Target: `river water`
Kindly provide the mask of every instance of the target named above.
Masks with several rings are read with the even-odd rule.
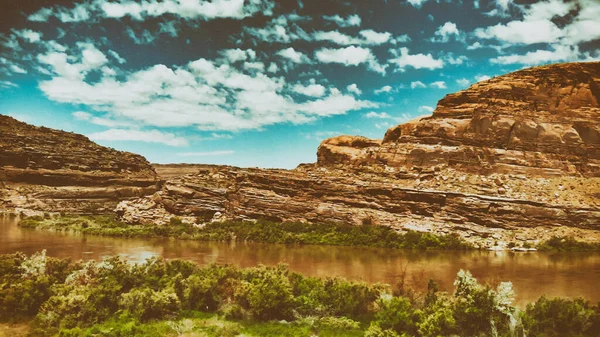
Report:
[[[403,251],[386,249],[328,246],[206,242],[164,239],[135,239],[104,237],[18,228],[14,220],[0,217],[0,254],[11,253],[19,251],[29,254],[45,249],[50,256],[69,257],[74,260],[85,259],[101,259],[106,256],[119,255],[133,261],[141,261],[154,256],[161,256],[167,259],[188,259],[203,265],[212,263],[229,264],[245,267],[283,263],[288,264],[291,270],[307,275],[326,277],[340,276],[348,279],[395,284],[402,279],[403,271],[406,271],[406,282],[423,291],[430,279],[435,279],[443,290],[452,291],[456,273],[461,269],[470,270],[478,280],[496,284],[501,281],[512,281],[516,294],[516,303],[521,304],[536,300],[540,295],[568,297],[581,296],[595,302],[600,300],[598,285],[600,278],[600,253],[495,252],[487,251],[456,252],[452,251]]]

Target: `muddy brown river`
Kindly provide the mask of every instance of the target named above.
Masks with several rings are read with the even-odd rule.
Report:
[[[540,295],[570,297],[581,296],[595,302],[600,300],[600,292],[597,287],[600,280],[600,253],[566,253],[487,251],[458,252],[450,251],[403,251],[386,249],[328,246],[206,242],[164,239],[136,239],[104,237],[26,229],[19,228],[13,219],[0,218],[0,254],[20,251],[29,254],[45,249],[49,255],[57,257],[69,257],[74,260],[85,259],[101,259],[107,256],[119,255],[133,261],[141,261],[154,256],[161,256],[167,259],[188,259],[203,265],[214,263],[248,267],[262,264],[266,265],[287,264],[291,270],[307,275],[326,277],[340,276],[348,279],[395,284],[401,280],[405,270],[407,282],[418,289],[425,289],[429,279],[435,279],[443,290],[451,291],[455,275],[461,269],[470,270],[478,280],[495,284],[500,281],[512,281],[516,294],[517,303],[521,304],[536,300]]]

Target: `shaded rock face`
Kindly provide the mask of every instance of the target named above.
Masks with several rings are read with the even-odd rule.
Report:
[[[20,207],[56,211],[76,211],[100,209],[110,210],[120,199],[142,196],[157,191],[159,180],[151,165],[141,156],[100,146],[81,135],[42,127],[37,127],[20,122],[8,116],[0,115],[0,178],[4,207]]]
[[[457,233],[467,240],[482,247],[507,248],[510,243],[518,247],[525,243],[534,244],[555,235],[568,235],[584,241],[600,241],[599,93],[600,62],[557,65],[528,69],[478,83],[466,90],[442,98],[432,116],[418,119],[390,129],[382,141],[352,136],[341,136],[325,140],[318,149],[317,164],[304,164],[293,170],[244,169],[224,166],[192,165],[173,165],[157,168],[167,181],[161,190],[152,197],[122,202],[117,209],[119,214],[125,221],[167,223],[172,216],[182,217],[186,222],[200,223],[225,219],[269,219],[274,221],[333,222],[361,225],[380,225],[392,227],[400,231],[415,230],[440,234]]]
[[[600,62],[562,64],[526,69],[478,83],[463,91],[448,95],[440,101],[432,116],[426,117],[397,126],[388,130],[381,145],[366,147],[331,139],[323,142],[318,151],[318,163],[323,166],[338,165],[382,165],[394,167],[417,167],[448,166],[463,170],[485,174],[496,173],[520,173],[532,176],[573,175],[600,176]]]

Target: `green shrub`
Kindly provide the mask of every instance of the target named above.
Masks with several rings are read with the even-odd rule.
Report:
[[[165,289],[158,292],[148,288],[143,288],[141,289],[134,289],[131,291],[122,295],[119,301],[119,306],[123,309],[128,311],[142,322],[154,319],[163,319],[169,316],[176,315],[180,309],[180,302],[174,291],[171,289]]]
[[[548,299],[543,296],[534,303],[528,304],[526,309],[522,316],[524,327],[528,334],[532,336],[557,337],[562,336],[597,336],[600,331],[595,323],[600,319],[600,313],[595,310],[588,302],[580,298],[574,300],[557,298],[553,299]]]

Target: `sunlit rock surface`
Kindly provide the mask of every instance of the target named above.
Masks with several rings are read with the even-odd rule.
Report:
[[[157,172],[167,180],[161,191],[149,198],[123,202],[119,206],[119,213],[125,221],[166,223],[174,215],[196,223],[211,221],[214,214],[220,219],[269,219],[275,221],[334,222],[362,225],[384,225],[403,231],[409,230],[428,231],[439,234],[458,233],[466,239],[483,247],[507,248],[510,242],[517,246],[535,243],[555,235],[572,236],[585,241],[600,241],[600,63],[572,63],[527,69],[475,84],[466,90],[447,96],[440,101],[432,116],[420,118],[388,130],[382,141],[352,136],[341,136],[325,140],[318,148],[318,163],[301,165],[295,170],[246,169],[223,166],[195,165],[156,165]]]
[[[150,194],[157,190],[159,180],[151,165],[142,156],[116,150],[98,145],[81,135],[42,127],[36,127],[0,114],[0,193],[2,193],[2,205],[6,208],[27,208],[48,211],[110,211],[121,200]]]

